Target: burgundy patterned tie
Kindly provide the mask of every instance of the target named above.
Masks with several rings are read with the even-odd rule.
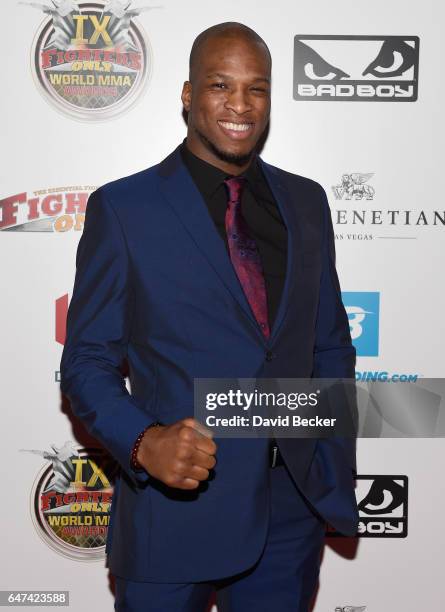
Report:
[[[224,181],[228,191],[228,204],[225,217],[225,224],[230,257],[244,292],[257,321],[265,337],[268,338],[270,334],[268,318],[267,297],[264,276],[257,246],[249,231],[241,211],[241,198],[245,181],[245,177],[233,177]]]

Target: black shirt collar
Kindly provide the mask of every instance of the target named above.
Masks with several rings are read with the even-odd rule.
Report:
[[[180,146],[180,152],[183,160],[200,192],[206,197],[211,197],[222,184],[225,179],[233,176],[205,161],[193,154],[186,146],[186,140],[185,138]],[[258,157],[255,155],[249,166],[241,176],[245,177],[251,190],[254,194],[259,183],[264,181],[261,170],[259,166]]]

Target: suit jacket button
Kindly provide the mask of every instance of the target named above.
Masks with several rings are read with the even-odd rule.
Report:
[[[269,350],[268,350],[265,357],[266,359],[266,361],[272,361],[272,360],[275,356],[273,352]]]

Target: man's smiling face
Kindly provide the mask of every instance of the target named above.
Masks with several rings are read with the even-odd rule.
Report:
[[[244,170],[249,163],[255,148],[269,121],[270,109],[270,58],[265,46],[241,34],[233,34],[212,37],[205,41],[200,48],[192,69],[190,80],[184,83],[182,99],[188,118],[187,146],[197,156],[230,173],[237,174]]]

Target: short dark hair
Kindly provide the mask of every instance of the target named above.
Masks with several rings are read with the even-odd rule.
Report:
[[[189,80],[191,80],[193,71],[198,59],[201,48],[209,39],[219,37],[223,38],[225,37],[242,36],[252,42],[263,46],[267,53],[271,66],[272,62],[271,54],[268,47],[264,40],[251,28],[239,22],[224,22],[210,27],[199,34],[194,41],[190,52],[189,61]]]

